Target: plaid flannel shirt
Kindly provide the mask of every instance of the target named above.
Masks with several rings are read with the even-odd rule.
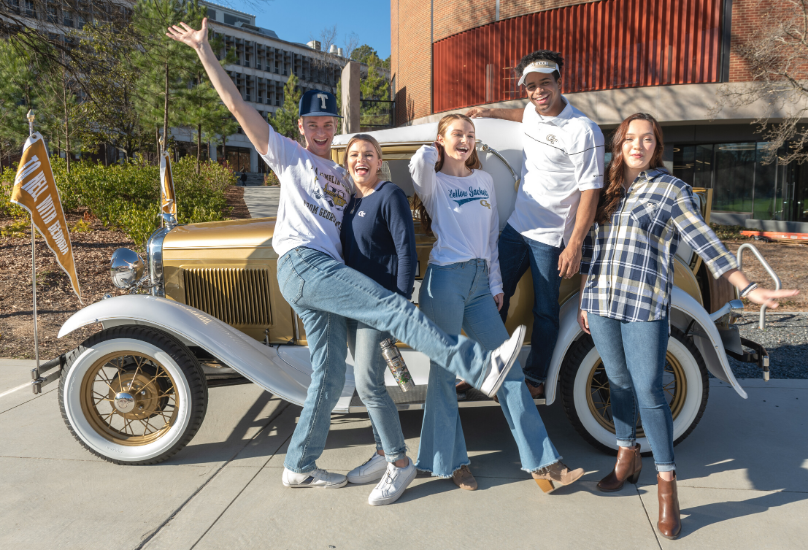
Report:
[[[661,169],[651,169],[640,174],[622,198],[608,225],[594,224],[582,246],[581,274],[587,277],[581,301],[582,310],[604,317],[625,321],[653,321],[668,317],[674,276],[674,256],[681,237],[703,260],[716,279],[726,272],[739,267],[735,258],[724,246],[702,217],[698,201],[689,185]]]

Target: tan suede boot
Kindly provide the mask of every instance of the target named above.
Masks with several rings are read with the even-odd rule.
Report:
[[[463,465],[452,474],[452,480],[459,488],[471,491],[476,490],[478,486],[476,480],[467,465]]]
[[[633,447],[619,447],[615,466],[611,473],[604,478],[597,484],[597,488],[601,491],[606,492],[614,492],[620,490],[627,479],[631,484],[636,484],[640,475],[642,467],[642,461],[639,443]]]
[[[675,539],[679,536],[681,529],[681,522],[676,477],[675,472],[673,481],[665,481],[657,474],[658,490],[659,514],[658,529],[661,535],[666,538],[671,540]]]
[[[583,476],[584,472],[582,468],[571,470],[560,461],[531,474],[534,479],[543,492],[548,493],[552,492],[558,488],[564,486],[569,485],[576,481]]]

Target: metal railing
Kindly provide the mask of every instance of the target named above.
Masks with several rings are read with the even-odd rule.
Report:
[[[360,100],[360,130],[377,130],[395,127],[395,101],[385,100],[363,100]]]
[[[775,284],[775,290],[781,290],[781,280],[774,271],[755,246],[749,243],[744,243],[738,248],[737,257],[739,269],[743,271],[743,251],[749,249],[755,255],[769,275],[773,280]],[[767,305],[762,305],[760,309],[759,329],[765,329],[765,314],[767,309]]]

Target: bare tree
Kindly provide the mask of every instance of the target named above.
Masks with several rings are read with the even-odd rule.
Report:
[[[358,35],[354,32],[352,32],[346,37],[343,48],[344,52],[344,57],[351,60],[352,53],[359,45],[360,40]]]
[[[756,104],[765,106],[753,123],[758,126],[757,130],[768,143],[763,162],[767,164],[779,158],[779,162],[785,164],[792,162],[802,163],[808,161],[808,127],[803,122],[808,116],[808,0],[757,0],[746,7],[763,14],[763,20],[751,38],[735,43],[733,50],[749,73],[751,81],[743,85],[727,84],[721,87],[717,104],[712,110],[713,118],[725,107],[735,108]]]

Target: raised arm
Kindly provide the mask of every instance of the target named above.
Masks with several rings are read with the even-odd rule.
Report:
[[[429,201],[436,185],[437,175],[436,177],[435,167],[440,155],[437,142],[430,145],[425,145],[418,149],[411,159],[409,165],[409,169],[413,182],[415,191],[419,196],[423,202]]]
[[[524,108],[503,109],[472,108],[466,112],[466,116],[473,118],[495,118],[519,122],[523,121]]]
[[[245,102],[238,90],[217,59],[209,43],[208,38],[207,18],[204,18],[200,30],[194,30],[183,22],[168,29],[167,36],[194,48],[214,87],[225,105],[234,116],[259,154],[263,155],[267,153],[269,137],[268,123],[256,110]]]

